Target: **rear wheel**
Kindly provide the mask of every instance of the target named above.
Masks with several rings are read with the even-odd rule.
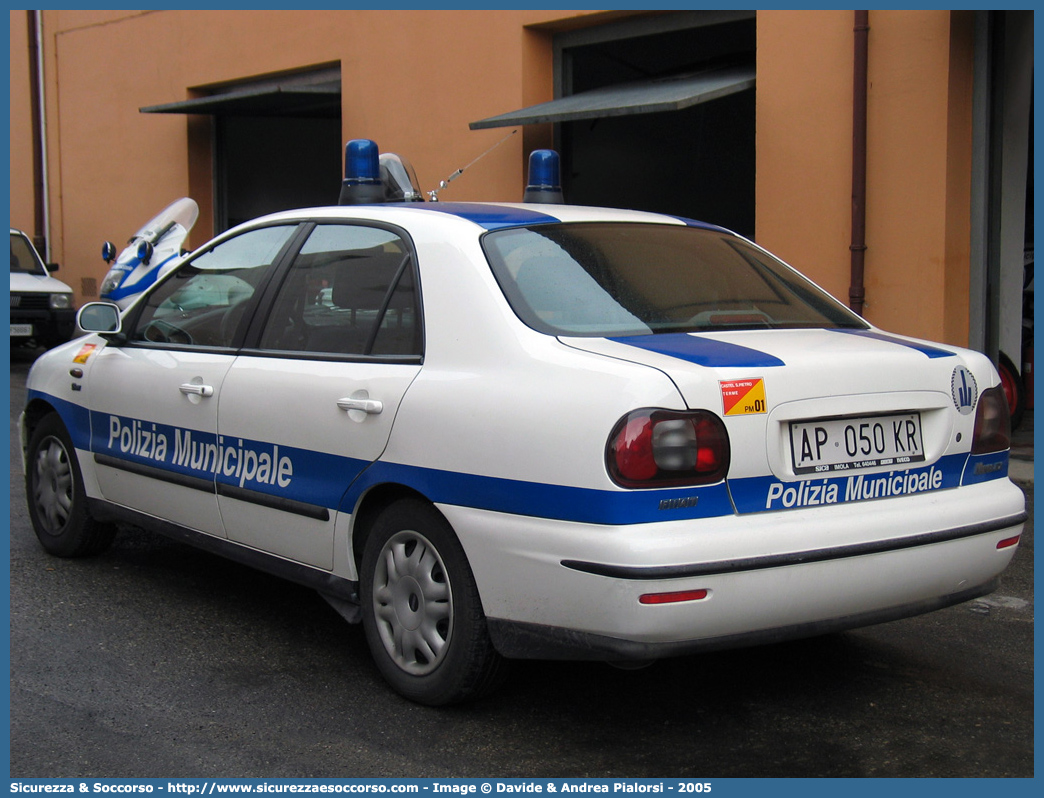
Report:
[[[404,697],[427,705],[443,705],[481,696],[498,685],[503,663],[490,641],[475,582],[463,550],[447,521],[434,507],[422,501],[410,499],[391,505],[379,516],[365,544],[361,568],[361,598],[364,627],[369,647],[379,670],[392,687]]]
[[[100,523],[90,515],[74,448],[65,427],[56,413],[51,413],[41,420],[31,435],[27,453],[27,468],[25,478],[26,495],[30,519],[40,543],[51,554],[63,557],[81,557],[97,554],[108,548],[115,534],[115,525]]]

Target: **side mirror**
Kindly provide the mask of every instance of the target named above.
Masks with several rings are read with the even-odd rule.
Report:
[[[102,248],[102,255],[103,259],[107,264],[112,262],[117,256],[115,245],[109,241],[104,241]]]
[[[120,332],[121,328],[120,309],[114,304],[102,302],[91,302],[81,307],[76,316],[76,322],[79,328],[88,333],[111,334],[116,334]]]
[[[46,266],[48,273],[53,273],[59,270],[59,263],[47,263]]]

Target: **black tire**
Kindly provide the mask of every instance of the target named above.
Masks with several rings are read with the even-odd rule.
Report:
[[[998,369],[1003,389],[1008,402],[1011,422],[1011,429],[1015,430],[1021,423],[1025,408],[1025,396],[1023,383],[1019,372],[1006,354],[1000,353]]]
[[[360,572],[363,624],[370,651],[382,676],[401,695],[420,704],[439,706],[477,698],[493,690],[501,681],[505,664],[491,644],[474,578],[462,548],[447,520],[432,506],[422,500],[406,499],[389,506],[376,520],[364,548]]]
[[[73,444],[57,413],[50,413],[40,421],[33,431],[29,441],[25,482],[26,496],[29,514],[34,530],[43,548],[51,554],[60,557],[83,557],[99,554],[110,546],[115,534],[115,525],[98,522],[89,514],[86,495]]]

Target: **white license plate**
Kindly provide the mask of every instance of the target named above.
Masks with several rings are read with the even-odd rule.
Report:
[[[925,460],[919,413],[839,419],[828,419],[806,422],[791,422],[790,430],[792,462],[796,474],[844,471],[889,466],[901,467],[911,463],[921,462]]]
[[[33,329],[31,324],[10,324],[10,337],[30,337],[33,333]]]

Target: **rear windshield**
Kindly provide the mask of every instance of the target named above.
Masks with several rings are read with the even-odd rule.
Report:
[[[866,328],[864,321],[789,267],[742,239],[725,232],[677,225],[630,223],[541,224],[486,233],[482,245],[499,284],[516,314],[529,326],[545,334],[598,337],[734,329],[829,328]]]

